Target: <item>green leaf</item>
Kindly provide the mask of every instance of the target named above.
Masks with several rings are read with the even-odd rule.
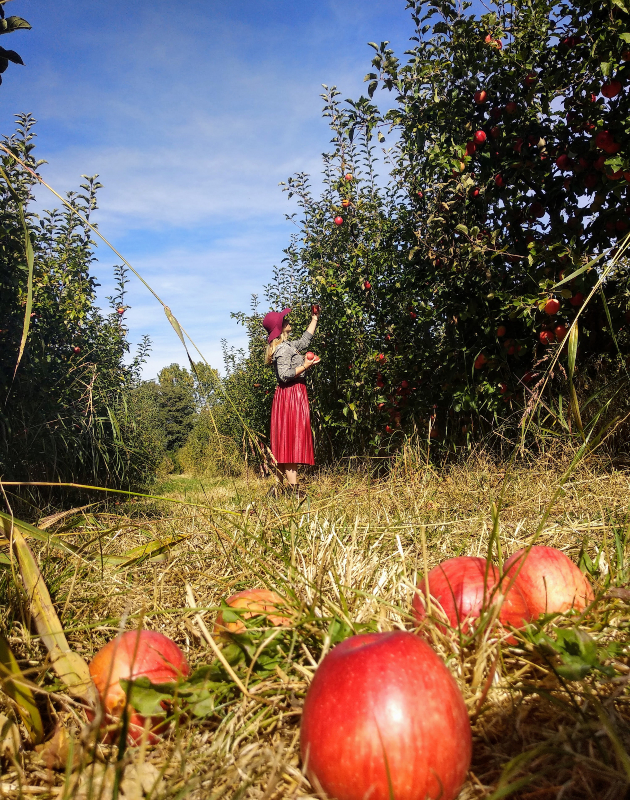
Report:
[[[7,29],[5,31],[1,31],[0,33],[8,33],[12,32],[16,30],[23,29],[30,30],[32,27],[27,21],[20,17],[16,16],[11,16],[6,18]]]
[[[468,229],[466,225],[460,223],[456,226],[455,230],[460,232],[466,235],[469,233]]]
[[[165,715],[165,710],[162,705],[163,700],[171,701],[177,684],[166,684],[156,685],[152,684],[149,678],[143,676],[132,681],[123,679],[120,679],[120,683],[128,696],[129,705],[131,706],[141,714],[147,716],[154,716]],[[172,691],[166,691],[168,687]]]
[[[29,734],[33,744],[37,744],[43,740],[44,734],[42,719],[36,704],[30,683],[24,676],[7,642],[0,635],[0,673],[2,690],[16,705],[19,714]]]
[[[578,324],[577,321],[572,326],[569,334],[568,343],[568,373],[571,381],[573,378],[577,352],[578,340],[579,331],[578,333]]]
[[[350,626],[345,622],[336,617],[332,621],[329,627],[328,632],[329,638],[330,636],[331,646],[337,644],[354,634],[354,632]]]
[[[24,65],[23,61],[19,54],[13,50],[7,50],[3,48],[0,48],[0,56],[5,58],[12,62],[20,65]]]
[[[13,519],[8,538],[12,540],[13,548],[19,567],[24,591],[30,607],[30,613],[43,643],[48,651],[51,664],[55,672],[68,688],[69,694],[83,699],[92,707],[96,707],[97,697],[96,690],[91,678],[87,664],[83,658],[69,647],[64,631],[34,556],[20,529],[20,523]]]
[[[599,662],[596,643],[585,631],[577,628],[571,629],[558,629],[557,634],[557,645],[563,664],[558,669],[558,673],[569,680],[581,680],[593,669],[601,666]]]
[[[201,697],[195,702],[188,705],[195,716],[201,718],[210,716],[214,713],[216,706],[215,695],[209,692],[207,692],[205,697]]]

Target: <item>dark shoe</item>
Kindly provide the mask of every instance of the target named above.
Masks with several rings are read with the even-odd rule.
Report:
[[[277,499],[286,493],[286,490],[283,484],[277,483],[268,490],[266,497],[273,499]]]
[[[287,488],[289,496],[293,496],[300,503],[304,501],[308,496],[306,492],[300,489],[299,484],[289,484]]]

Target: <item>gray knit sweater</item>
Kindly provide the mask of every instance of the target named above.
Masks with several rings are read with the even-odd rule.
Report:
[[[273,355],[273,366],[279,386],[285,387],[297,383],[305,383],[304,373],[296,377],[296,367],[304,365],[305,357],[299,352],[306,349],[310,343],[313,335],[306,330],[298,341],[286,341],[278,346]]]

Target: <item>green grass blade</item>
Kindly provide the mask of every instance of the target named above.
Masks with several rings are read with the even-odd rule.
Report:
[[[87,702],[90,706],[95,707],[97,702],[97,693],[91,679],[87,663],[82,657],[70,649],[49,593],[34,556],[21,529],[22,523],[15,519],[9,535],[18,562],[23,585],[30,607],[31,615],[43,643],[48,651],[52,667],[59,678],[68,688],[70,694]]]
[[[19,714],[28,731],[33,744],[37,744],[43,740],[44,735],[43,722],[35,701],[33,693],[16,660],[6,640],[0,635],[0,683],[3,692],[9,696],[15,703]]]

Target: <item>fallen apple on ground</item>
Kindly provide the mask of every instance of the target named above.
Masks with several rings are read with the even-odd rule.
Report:
[[[231,621],[224,621],[223,612],[219,612],[213,631],[215,635],[223,636],[235,633],[242,633],[246,631],[246,626],[243,620],[250,619],[255,616],[264,616],[268,625],[275,627],[287,627],[291,625],[291,619],[285,615],[288,608],[286,600],[272,590],[264,589],[246,589],[231,596],[225,603],[231,608],[239,611],[239,619]]]
[[[134,680],[146,676],[153,684],[174,683],[189,675],[189,666],[183,653],[176,644],[162,633],[148,630],[135,630],[126,632],[107,643],[95,656],[89,666],[90,674],[99,693],[105,714],[105,723],[109,724],[120,719],[126,708],[129,715],[127,738],[130,744],[140,744],[146,723],[149,729],[147,741],[154,744],[159,740],[159,735],[167,726],[164,716],[146,717],[136,711],[128,702],[127,693],[120,680]],[[105,740],[111,740],[109,734]]]
[[[574,609],[579,611],[584,609],[594,598],[593,590],[587,578],[573,562],[561,551],[555,548],[535,545],[529,551],[519,550],[505,562],[505,576],[511,579],[516,575],[514,586],[518,586],[526,601],[531,615],[534,619],[544,613],[561,613]]]
[[[354,635],[336,646],[321,662],[309,687],[303,709],[300,733],[300,748],[305,771],[314,787],[339,800],[426,800],[454,800],[463,784],[470,763],[472,746],[470,725],[464,700],[454,679],[437,654],[421,638],[405,631]]]
[[[500,586],[499,573],[494,565],[479,557],[459,556],[442,562],[428,573],[428,588],[431,600],[433,614],[437,617],[441,617],[443,612],[450,627],[454,629],[460,628],[463,633],[469,633],[484,610],[489,609],[492,604],[501,603],[498,618],[500,624],[520,627],[532,618],[526,601],[518,587],[514,586],[506,593],[507,584]],[[428,603],[426,596],[426,582],[422,578],[418,584],[418,590],[412,604],[412,612],[416,625],[423,621],[427,615]],[[441,630],[446,630],[445,626],[440,625]]]

